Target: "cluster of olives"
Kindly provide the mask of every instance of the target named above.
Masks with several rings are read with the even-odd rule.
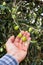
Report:
[[[19,32],[18,37],[22,39],[23,42],[27,41],[27,39],[24,35],[23,37],[21,33],[20,34]]]
[[[23,42],[27,41],[27,39],[24,35],[23,37],[21,33],[20,34],[19,32],[18,37],[22,39]],[[19,26],[15,26],[14,29],[15,30],[17,31],[19,28]]]

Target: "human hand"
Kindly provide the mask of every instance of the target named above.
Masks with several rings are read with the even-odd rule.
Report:
[[[11,36],[6,43],[6,47],[7,53],[11,55],[15,58],[16,58],[16,60],[20,63],[23,59],[24,61],[25,56],[26,58],[28,48],[30,43],[29,41],[31,40],[30,35],[27,31],[21,31],[20,33],[27,38],[27,41],[25,42],[22,41],[21,38],[18,37],[18,35],[15,39],[14,36]]]

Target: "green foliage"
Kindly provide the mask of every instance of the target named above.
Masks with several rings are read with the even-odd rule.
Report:
[[[12,0],[1,0],[0,3],[0,57],[2,57],[6,52],[5,43],[10,36],[14,34],[16,37],[18,33],[22,30],[24,30],[30,32],[31,36],[32,40],[31,38],[30,44],[30,48],[29,46],[27,57],[25,59],[20,65],[42,65],[43,59],[43,4],[39,3],[41,2],[37,2],[34,0],[31,1],[29,0],[29,2],[25,1],[20,0],[22,1],[19,0],[19,3],[18,1],[14,3]],[[20,29],[16,28],[17,29],[19,30],[15,30],[15,25],[16,26],[20,27],[18,28]]]

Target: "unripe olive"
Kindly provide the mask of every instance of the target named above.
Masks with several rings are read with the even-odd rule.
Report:
[[[14,29],[17,30],[19,29],[19,26],[15,26]]]
[[[22,36],[21,32],[20,34],[19,32],[18,37],[21,38]]]
[[[21,38],[23,42],[27,41],[27,38],[24,36]]]
[[[31,32],[32,32],[33,28],[31,26],[31,29],[30,27],[28,31]]]
[[[0,52],[3,52],[3,48],[0,48]]]

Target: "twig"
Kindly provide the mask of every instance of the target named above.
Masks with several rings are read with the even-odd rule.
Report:
[[[19,26],[16,22],[14,19],[14,23],[18,26]],[[20,26],[19,29],[21,32]]]
[[[16,0],[13,1],[13,6],[15,6],[16,2]]]

